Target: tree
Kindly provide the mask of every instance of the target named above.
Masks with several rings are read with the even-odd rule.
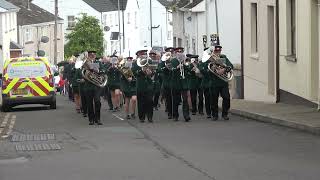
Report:
[[[65,57],[71,57],[72,55],[86,51],[93,50],[97,51],[97,56],[101,56],[103,53],[103,32],[101,28],[100,27],[99,20],[92,16],[89,16],[85,14],[80,14],[83,15],[79,18],[76,18],[77,23],[71,33],[66,36],[66,38],[68,41],[65,46]]]

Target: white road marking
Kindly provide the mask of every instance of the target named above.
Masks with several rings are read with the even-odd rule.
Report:
[[[5,115],[4,120],[1,124],[0,128],[1,126],[3,129],[6,125],[9,119],[9,116],[12,114],[9,113]]]
[[[1,123],[0,128],[0,133],[1,135],[4,129],[7,125],[9,118],[11,114],[9,113],[7,113],[4,118],[4,121]]]
[[[12,132],[14,125],[16,121],[16,115],[14,115],[11,117],[11,121],[10,124],[8,128],[8,130],[5,135],[2,136],[2,138],[6,138],[9,137],[9,136]]]
[[[122,121],[125,120],[119,116],[115,114],[111,114]]]

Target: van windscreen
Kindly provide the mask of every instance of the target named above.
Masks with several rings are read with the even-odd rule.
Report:
[[[42,77],[46,76],[46,73],[47,69],[45,64],[41,61],[23,61],[21,62],[14,62],[9,64],[7,69],[8,77],[11,78],[29,78]]]

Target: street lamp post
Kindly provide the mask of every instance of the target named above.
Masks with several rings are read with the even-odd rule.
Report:
[[[153,46],[152,41],[153,41],[152,36],[153,36],[152,33],[152,0],[150,0],[150,36],[151,36],[150,40],[151,48]]]
[[[58,13],[58,0],[55,0],[55,17],[54,32],[54,63],[56,66],[57,62],[57,29],[58,31],[57,27]]]
[[[121,34],[120,20],[120,0],[118,0],[118,20],[119,34],[119,47],[120,55],[122,53],[121,46],[121,36],[120,32]]]

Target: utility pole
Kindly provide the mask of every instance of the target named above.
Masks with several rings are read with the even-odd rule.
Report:
[[[152,37],[153,39],[152,30],[153,30],[152,23],[152,0],[150,0],[150,33],[151,37],[150,41],[151,47],[152,48],[153,44],[152,41],[153,41]]]
[[[216,29],[217,35],[219,38],[219,23],[218,12],[217,1],[219,0],[215,0],[215,6],[216,20]],[[217,43],[220,44],[220,42]]]
[[[58,14],[58,0],[55,0],[55,18],[54,33],[54,63],[56,66],[57,62],[57,33],[58,27],[57,29]]]
[[[120,0],[118,0],[118,20],[119,34],[119,47],[120,55],[122,53],[121,46],[121,34],[120,19]]]

